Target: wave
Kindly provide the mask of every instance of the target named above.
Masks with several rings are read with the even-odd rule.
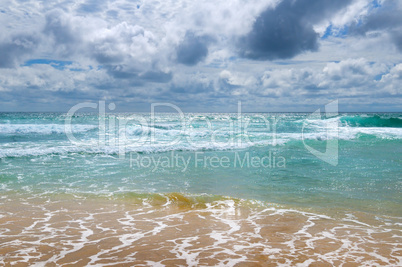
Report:
[[[394,117],[384,118],[377,115],[371,116],[366,116],[357,115],[353,116],[348,116],[340,117],[340,121],[343,125],[353,127],[388,127],[401,128],[402,126],[402,120],[398,117]]]
[[[274,128],[272,124],[267,126],[261,118],[265,116],[270,117],[271,115],[247,116],[253,123],[240,125],[228,123],[232,118],[225,115],[214,119],[220,118],[219,122],[209,125],[195,122],[183,128],[176,117],[167,119],[154,125],[142,125],[134,121],[119,129],[119,125],[106,123],[106,131],[102,133],[98,131],[99,127],[93,119],[82,124],[72,124],[71,129],[78,143],[72,143],[65,136],[65,123],[51,123],[47,124],[43,122],[25,124],[21,123],[8,124],[0,124],[0,158],[51,155],[65,155],[70,153],[120,155],[123,147],[124,153],[136,152],[141,153],[159,153],[173,151],[218,151],[242,149],[249,149],[253,147],[285,146],[290,142],[299,142],[306,140],[321,142],[334,139],[345,140],[356,140],[374,142],[385,140],[402,140],[402,121],[397,114],[368,115],[360,114],[353,115],[343,114],[328,119],[314,118],[298,115],[283,116],[278,120],[278,127]],[[11,137],[20,136],[22,138],[9,138]]]
[[[143,153],[147,154],[168,152],[173,151],[217,151],[240,150],[249,149],[253,147],[262,147],[285,146],[290,142],[300,142],[304,140],[308,140],[320,142],[336,139],[348,141],[363,139],[362,140],[372,139],[377,141],[386,140],[398,140],[402,139],[402,129],[396,128],[389,128],[385,129],[380,127],[371,128],[357,127],[340,127],[338,132],[325,131],[305,133],[279,133],[275,134],[269,133],[262,133],[254,134],[255,138],[248,136],[252,140],[248,141],[244,136],[239,136],[234,139],[214,142],[210,140],[211,135],[207,132],[203,135],[198,135],[199,139],[194,140],[190,138],[191,142],[186,138],[189,136],[182,136],[178,135],[179,139],[171,138],[166,138],[167,131],[161,135],[156,135],[156,141],[151,144],[150,139],[140,140],[128,139],[119,146],[119,141],[117,138],[110,143],[100,144],[97,137],[82,140],[78,143],[72,143],[67,140],[61,141],[5,143],[0,146],[0,158],[51,155],[62,155],[78,153],[81,154],[93,154],[118,155],[122,151],[125,153]]]
[[[247,149],[253,145],[247,144],[241,144],[231,143],[227,144],[209,143],[200,143],[193,145],[186,143],[180,143],[170,144],[169,142],[156,144],[157,145],[138,143],[126,144],[121,146],[103,145],[97,144],[97,140],[88,140],[85,142],[74,144],[67,142],[60,143],[52,145],[48,145],[33,143],[28,144],[30,145],[20,143],[11,147],[9,146],[0,146],[0,158],[27,157],[35,156],[54,155],[79,154],[93,154],[118,155],[122,151],[125,153],[143,153],[147,154],[156,153],[160,153],[172,151],[220,151],[240,149]],[[258,145],[270,145],[267,143],[259,142]]]
[[[30,134],[39,134],[43,135],[60,134],[65,134],[65,124],[0,124],[0,134],[7,135]],[[72,132],[75,133],[81,133],[90,131],[98,128],[98,125],[88,125],[76,124],[71,126]]]

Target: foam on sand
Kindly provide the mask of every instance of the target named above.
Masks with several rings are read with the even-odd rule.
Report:
[[[336,217],[282,207],[228,198],[212,199],[187,196],[175,193],[157,196],[152,195],[124,198],[105,199],[99,198],[51,197],[33,198],[28,201],[16,196],[10,196],[2,199],[3,210],[0,215],[0,263],[4,265],[21,263],[41,265],[55,264],[60,266],[70,264],[92,266],[115,264],[127,264],[139,266],[165,266],[176,265],[197,266],[201,265],[218,266],[234,266],[238,264],[272,264],[280,266],[303,266],[314,263],[337,265],[352,263],[367,266],[389,265],[396,266],[402,263],[401,251],[400,218],[381,218],[362,213],[348,214]]]

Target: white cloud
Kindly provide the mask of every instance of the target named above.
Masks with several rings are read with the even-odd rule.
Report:
[[[383,90],[387,92],[391,95],[393,95],[401,97],[402,95],[402,64],[395,65],[388,73],[382,76],[380,81],[379,82],[379,86],[384,89]]]
[[[56,1],[23,1],[3,1],[0,5],[0,47],[4,48],[0,54],[0,92],[7,94],[0,104],[15,99],[31,98],[32,106],[37,99],[51,98],[57,108],[57,103],[99,99],[109,99],[119,101],[176,101],[191,106],[195,103],[201,106],[220,105],[234,99],[243,99],[250,109],[264,110],[268,103],[272,108],[287,107],[301,108],[339,96],[353,104],[357,96],[362,103],[371,103],[375,99],[384,103],[392,103],[396,109],[400,108],[390,96],[401,97],[401,88],[402,56],[391,41],[391,34],[383,29],[372,31],[368,34],[338,37],[330,36],[324,40],[319,40],[319,51],[297,54],[292,60],[272,61],[255,61],[242,58],[238,50],[238,39],[250,32],[257,17],[268,8],[274,9],[281,0],[261,1],[253,0],[209,1],[131,1],[120,0],[116,1]],[[364,0],[354,0],[350,5],[316,23],[313,28],[322,35],[331,23],[334,33],[370,15],[372,11],[372,4]],[[72,61],[73,63],[58,69],[49,64],[23,65],[29,59],[42,59]],[[178,49],[189,43],[188,51],[196,47],[205,49],[199,54],[181,54],[182,58],[178,60]],[[190,32],[194,38],[189,40]]]

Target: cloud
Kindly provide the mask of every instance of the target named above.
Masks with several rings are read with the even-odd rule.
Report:
[[[103,1],[99,0],[87,0],[87,1],[79,6],[78,10],[79,12],[88,13],[96,13],[102,11],[103,11],[105,4]]]
[[[47,13],[43,32],[47,37],[50,43],[49,49],[53,55],[56,55],[60,58],[76,61],[86,64],[91,63],[97,65],[105,70],[106,74],[117,80],[125,80],[121,86],[142,86],[148,82],[165,83],[170,81],[173,74],[169,69],[162,66],[158,63],[165,57],[159,52],[159,46],[160,40],[150,31],[141,26],[123,21],[112,26],[110,26],[103,20],[89,16],[90,17],[73,16],[61,10],[53,10]]]
[[[374,8],[374,10],[370,13],[365,16],[360,20],[351,24],[350,29],[351,34],[363,36],[384,36],[388,35],[390,40],[391,40],[400,52],[402,52],[402,4],[397,1],[392,1],[388,0],[383,2],[382,6]]]
[[[302,98],[301,96],[310,90],[317,91],[317,82],[316,78],[320,71],[319,69],[314,71],[309,68],[301,68],[299,69],[292,68],[288,69],[270,70],[264,72],[260,79],[261,81],[261,87],[255,91],[255,94],[260,96],[267,97],[272,97],[276,98],[283,97],[289,97]]]
[[[153,61],[151,59],[157,50],[158,42],[153,33],[138,25],[131,25],[126,22],[122,22],[111,28],[101,28],[97,30],[92,39],[87,41],[87,44],[89,51],[98,62],[102,64],[128,62],[133,61],[141,62],[142,66],[146,62]]]
[[[296,66],[270,69],[261,73],[255,72],[250,73],[237,70],[224,70],[212,76],[205,73],[190,74],[178,73],[174,76],[168,72],[140,72],[133,74],[133,70],[115,69],[121,77],[116,74],[112,75],[108,69],[84,69],[80,71],[73,71],[80,66],[67,66],[63,69],[58,69],[46,64],[36,64],[22,67],[17,74],[11,69],[0,72],[0,87],[8,90],[2,90],[2,105],[11,105],[6,103],[14,99],[25,105],[47,101],[64,104],[59,106],[73,105],[81,101],[95,101],[102,99],[113,101],[119,106],[125,103],[132,103],[141,102],[145,98],[149,101],[177,103],[180,107],[198,107],[207,111],[212,108],[223,111],[222,108],[233,102],[237,104],[235,98],[243,101],[245,110],[254,111],[268,109],[285,110],[291,105],[297,109],[305,106],[312,105],[339,98],[341,103],[353,103],[357,107],[374,100],[384,102],[386,98],[394,97],[395,102],[402,93],[399,85],[402,78],[402,63],[395,66],[389,66],[379,63],[373,63],[363,59],[348,59],[343,61],[329,63],[319,68],[313,68],[305,66],[300,68]]]
[[[402,63],[398,64],[392,68],[389,72],[381,76],[381,80],[378,83],[379,85],[383,90],[384,91],[393,96],[397,96],[401,97],[402,95],[402,89],[401,85],[402,81]]]
[[[243,95],[248,94],[247,88],[254,88],[260,85],[258,80],[253,74],[247,73],[238,72],[234,73],[228,70],[223,70],[219,75],[219,91],[228,93],[234,95]]]
[[[320,77],[320,81],[318,85],[321,88],[326,88],[332,90],[340,89],[341,90],[347,89],[342,93],[348,94],[349,92],[358,90],[362,92],[366,92],[370,90],[370,88],[376,88],[377,86],[376,76],[388,71],[390,70],[386,65],[378,63],[370,62],[362,58],[358,59],[347,59],[337,63],[328,63],[324,68]]]
[[[31,34],[24,33],[20,34],[17,34],[9,37],[5,40],[0,41],[0,68],[10,68],[15,67],[23,61],[24,59],[29,58],[29,54],[31,53],[38,47],[40,38]]]
[[[208,49],[209,37],[205,36],[197,36],[192,32],[187,32],[182,42],[178,46],[176,51],[177,61],[178,62],[185,65],[191,66],[195,65],[206,57],[208,53]]]
[[[61,10],[56,9],[51,11],[46,14],[46,22],[44,27],[43,32],[47,37],[51,37],[47,40],[55,42],[52,47],[56,53],[60,54],[64,57],[69,57],[73,54],[78,53],[82,45],[82,27],[80,27],[65,13]]]
[[[155,71],[148,71],[146,72],[139,75],[141,76],[139,76],[142,80],[151,82],[160,83],[166,83],[170,81],[172,79],[173,75],[171,72]]]
[[[401,30],[397,31],[393,32],[392,37],[392,39],[394,43],[400,52],[402,53],[402,33],[401,31],[399,31],[402,30],[402,29],[399,29]]]
[[[17,1],[10,1],[0,6],[4,12],[0,18],[0,105],[3,110],[13,106],[22,109],[36,106],[38,111],[47,104],[57,110],[82,101],[95,101],[102,99],[119,103],[134,103],[127,111],[154,101],[175,103],[204,111],[221,111],[241,99],[248,111],[297,110],[337,98],[357,107],[362,103],[381,102],[384,108],[400,110],[396,103],[400,92],[402,54],[396,53],[394,47],[402,48],[402,34],[399,11],[402,4],[382,0],[379,6],[368,0],[270,0],[194,1],[188,0],[144,1],[140,3],[126,0],[108,1],[84,0],[77,4],[67,1],[57,3],[26,0],[23,5]]]
[[[250,32],[239,40],[239,51],[242,56],[250,59],[265,60],[284,59],[291,58],[305,51],[316,51],[318,48],[318,35],[313,28],[314,24],[319,22],[323,19],[333,15],[342,8],[346,6],[350,1],[348,0],[335,1],[327,0],[283,0],[274,8],[269,7],[257,17]]]

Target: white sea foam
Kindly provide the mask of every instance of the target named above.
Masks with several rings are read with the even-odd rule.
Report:
[[[17,139],[0,144],[0,158],[11,157],[37,156],[55,154],[64,155],[69,153],[114,154],[135,152],[150,153],[156,153],[170,151],[214,151],[242,149],[253,147],[284,145],[291,141],[311,140],[316,141],[322,141],[334,139],[347,140],[354,140],[363,137],[372,137],[376,139],[402,139],[402,128],[382,127],[350,127],[341,123],[342,116],[328,119],[296,117],[283,117],[283,121],[278,119],[278,132],[271,127],[265,128],[265,124],[253,119],[252,115],[244,117],[244,121],[255,121],[247,130],[243,128],[231,128],[229,122],[235,119],[234,115],[222,114],[214,114],[204,115],[190,114],[185,118],[190,119],[196,118],[201,121],[209,119],[216,123],[209,127],[201,127],[201,125],[187,125],[182,129],[182,124],[173,116],[167,115],[156,118],[160,121],[152,125],[142,125],[133,122],[119,129],[117,124],[111,126],[107,123],[106,132],[103,136],[98,129],[98,125],[84,124],[72,124],[72,133],[77,135],[78,143],[71,142],[66,138],[60,138],[56,140],[41,141],[34,135],[43,135],[50,136],[55,134],[61,137],[65,136],[65,124],[45,124],[39,120],[37,124],[0,124],[0,139],[2,135],[24,136],[23,142]],[[326,128],[337,124],[339,129]],[[294,124],[299,126],[294,128]],[[305,128],[300,127],[304,124]]]
[[[15,262],[28,262],[40,265],[61,263],[86,246],[100,246],[101,249],[86,255],[89,259],[88,266],[96,266],[107,260],[116,264],[134,264],[143,266],[137,256],[141,251],[139,243],[159,247],[160,251],[167,250],[173,256],[157,261],[148,257],[144,262],[158,266],[166,266],[165,260],[182,259],[189,266],[199,266],[206,256],[217,261],[217,266],[234,266],[238,263],[255,261],[252,257],[258,255],[266,257],[266,262],[271,262],[284,266],[302,266],[307,263],[324,262],[331,264],[345,264],[347,260],[352,260],[360,265],[375,266],[379,264],[396,265],[402,264],[400,256],[395,255],[398,251],[398,225],[393,221],[389,220],[390,225],[383,225],[374,226],[348,215],[342,220],[337,220],[325,215],[291,209],[270,207],[263,209],[248,208],[248,215],[241,214],[239,207],[232,199],[210,202],[204,210],[186,210],[164,213],[150,206],[131,207],[127,209],[120,205],[115,205],[115,210],[106,209],[78,210],[73,213],[68,209],[51,209],[55,204],[63,205],[61,201],[38,205],[26,203],[26,208],[36,212],[32,222],[18,233],[14,231],[13,240],[9,240],[8,224],[0,225],[0,247],[8,247],[14,250]],[[285,232],[277,234],[284,236],[273,243],[260,229],[265,229],[265,233],[272,227],[281,226],[282,219],[291,224],[292,218],[297,220],[302,224],[290,231],[288,238]],[[385,256],[384,251],[376,250],[378,234],[385,234],[387,242],[380,245],[390,247],[391,255]],[[53,256],[41,262],[36,261],[46,252],[39,253],[39,246],[48,246],[54,249]],[[200,232],[195,228],[188,232],[189,218],[198,218],[206,228]],[[316,250],[319,242],[341,244],[329,250]],[[164,239],[165,235],[174,231],[186,233],[172,238]],[[119,243],[108,246],[104,246],[112,237],[118,239]],[[305,262],[299,263],[294,262],[296,255],[308,258]],[[112,218],[116,219],[120,226],[107,227],[106,224],[113,222]],[[154,235],[159,238],[157,243],[148,243]],[[15,215],[1,212],[2,218]],[[0,262],[3,264],[11,258],[3,258]],[[101,233],[95,234],[96,229],[102,229]],[[202,243],[207,238],[213,241]],[[371,245],[375,249],[365,249]],[[61,215],[60,219],[51,220]],[[78,262],[71,259],[69,263]],[[105,216],[110,219],[99,219]],[[25,241],[28,235],[30,241]]]
[[[65,124],[37,124],[0,124],[0,134],[16,135],[21,134],[39,134],[43,135],[60,134],[65,134]],[[74,124],[71,127],[73,133],[80,133],[90,131],[99,127],[96,125]]]
[[[240,139],[219,141],[212,141],[207,137],[211,136],[206,132],[196,135],[205,137],[200,138],[195,142],[189,143],[184,137],[178,140],[166,138],[166,136],[178,136],[177,130],[173,133],[163,130],[161,135],[156,135],[155,141],[151,144],[149,140],[136,141],[128,139],[119,145],[118,140],[109,142],[118,145],[99,144],[99,138],[88,138],[83,140],[77,144],[66,141],[30,142],[6,143],[0,145],[0,158],[11,157],[37,156],[53,154],[58,154],[63,155],[71,153],[110,154],[108,155],[119,154],[122,150],[126,153],[134,152],[149,153],[157,153],[171,151],[215,151],[244,149],[256,146],[262,147],[266,146],[285,145],[290,141],[311,140],[323,141],[337,138],[341,140],[353,140],[359,138],[362,134],[369,135],[381,139],[402,139],[402,128],[387,128],[341,127],[338,132],[328,131],[312,132],[303,134],[299,133],[258,133],[258,138],[249,140]],[[85,129],[91,129],[84,127]]]

